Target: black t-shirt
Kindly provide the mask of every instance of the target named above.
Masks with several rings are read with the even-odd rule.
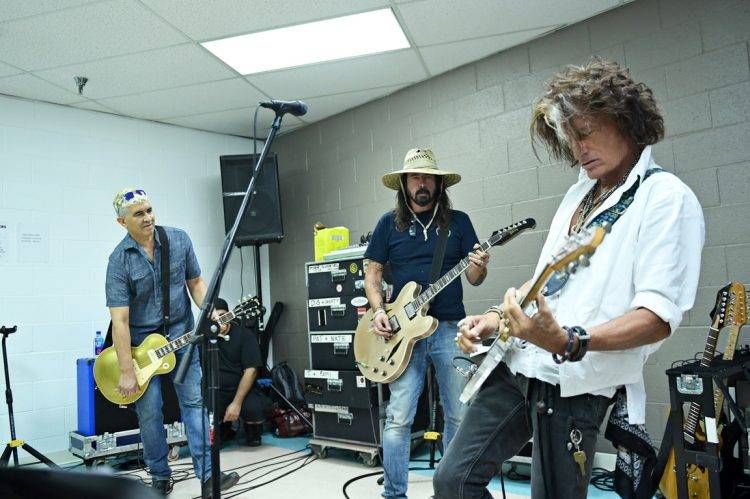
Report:
[[[221,390],[235,393],[245,369],[261,367],[262,363],[259,345],[255,332],[239,324],[232,324],[228,335],[229,340],[218,339],[220,369],[219,374],[219,383]]]
[[[425,240],[422,226],[414,222],[413,227],[399,232],[395,226],[395,213],[391,211],[382,216],[374,230],[364,257],[384,264],[389,263],[394,283],[393,300],[407,282],[414,281],[422,285],[423,291],[429,284],[429,275],[439,236],[435,220],[427,231],[427,240]],[[440,276],[446,273],[470,252],[478,241],[475,231],[467,214],[453,209],[444,259]],[[439,320],[459,320],[465,317],[461,279],[456,279],[439,293],[430,306],[428,313]],[[432,211],[417,215],[421,222],[426,225],[432,216]]]

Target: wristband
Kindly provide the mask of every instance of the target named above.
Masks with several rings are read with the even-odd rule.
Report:
[[[373,315],[373,319],[376,316],[380,313],[382,313],[387,314],[385,310],[381,307],[378,307],[375,311]]]
[[[563,326],[563,329],[566,331],[568,338],[564,353],[561,355],[552,352],[552,355],[554,362],[559,365],[566,361],[571,360],[572,353],[575,345],[575,340],[577,336],[574,331],[570,328]]]
[[[589,343],[591,336],[586,330],[579,326],[575,326],[570,329],[576,334],[579,341],[579,348],[575,355],[569,359],[572,362],[576,362],[580,361],[584,357],[587,352]]]
[[[496,329],[496,331],[500,331],[500,327],[503,323],[503,317],[502,312],[499,307],[493,306],[485,312],[485,314],[492,313],[494,313],[498,315],[499,320],[498,329]]]

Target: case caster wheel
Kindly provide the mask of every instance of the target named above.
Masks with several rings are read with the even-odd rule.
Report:
[[[361,453],[360,452],[360,457],[364,465],[368,467],[374,467],[378,464],[378,460],[377,456],[369,453],[363,453],[365,452]]]
[[[94,463],[94,460],[92,459],[84,459],[83,462],[85,467],[88,468],[92,468]]]
[[[174,445],[170,447],[167,457],[167,460],[170,462],[177,461],[180,457],[180,446],[178,445]]]
[[[326,459],[328,454],[328,450],[327,448],[322,446],[315,445],[311,447],[316,457],[320,459]]]

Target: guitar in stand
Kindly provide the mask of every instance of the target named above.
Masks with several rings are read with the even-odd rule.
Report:
[[[708,367],[714,359],[719,333],[725,326],[730,330],[722,360],[733,360],[740,329],[747,321],[747,300],[745,288],[741,283],[734,282],[727,285],[718,291],[714,308],[710,314],[712,321],[708,334],[705,347],[700,363],[701,367]],[[710,497],[708,472],[704,468],[690,463],[685,470],[688,476],[687,485],[689,497]],[[705,440],[705,430],[699,427],[701,407],[699,403],[691,402],[688,416],[683,428],[683,438],[687,444],[694,445]],[[673,448],[669,454],[665,470],[660,482],[659,487],[663,495],[668,499],[674,499],[678,498],[677,483],[677,472],[675,460],[675,452]],[[715,414],[720,415],[723,404],[724,398],[720,389],[714,387]]]
[[[420,294],[421,286],[415,282],[406,283],[393,303],[383,304],[393,335],[388,339],[379,336],[368,330],[375,311],[369,309],[359,321],[354,338],[354,351],[357,366],[365,378],[378,383],[389,383],[395,381],[405,370],[410,360],[414,345],[417,341],[430,336],[437,329],[438,320],[426,314],[430,301],[441,291],[469,268],[469,258],[465,257],[454,267]],[[504,244],[525,230],[533,229],[536,225],[535,219],[528,218],[493,233],[491,237],[480,245],[480,250],[486,252],[493,246]]]
[[[176,360],[174,352],[188,345],[192,339],[194,332],[192,331],[170,341],[161,334],[153,333],[147,336],[140,345],[131,349],[136,378],[139,388],[135,393],[127,397],[123,396],[118,389],[120,370],[115,347],[111,346],[103,350],[96,358],[93,369],[94,379],[102,395],[111,402],[118,405],[132,404],[142,396],[153,376],[171,372],[175,368]],[[262,308],[257,297],[246,297],[232,310],[220,316],[218,321],[220,325],[226,324],[237,318],[246,318],[259,317],[262,313]]]
[[[521,308],[525,310],[533,304],[537,296],[544,291],[549,280],[554,276],[560,279],[565,279],[577,270],[578,266],[588,266],[589,259],[603,240],[606,234],[610,229],[608,224],[586,229],[568,236],[561,249],[553,255],[549,263],[543,268],[541,273],[533,282],[528,293],[518,300]],[[506,354],[517,342],[516,338],[510,336],[506,330],[497,337],[487,351],[485,356],[478,368],[474,363],[468,372],[461,372],[469,379],[459,399],[466,404],[479,390],[494,369],[504,358]]]
[[[4,468],[8,466],[11,454],[12,454],[15,466],[19,466],[18,455],[18,448],[21,448],[43,463],[52,468],[59,468],[56,464],[23,440],[16,437],[12,392],[9,379],[9,369],[7,357],[6,341],[9,335],[17,331],[17,325],[10,328],[3,326],[0,329],[2,337],[2,348],[5,383],[5,392],[10,428],[10,435],[11,439],[6,446],[0,458],[0,468]]]

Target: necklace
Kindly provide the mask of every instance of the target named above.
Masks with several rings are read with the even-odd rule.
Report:
[[[610,188],[596,196],[595,193],[600,183],[598,180],[586,195],[583,200],[580,214],[575,224],[572,229],[571,233],[576,233],[580,231],[584,225],[585,222],[594,210],[600,205],[616,190],[624,184],[639,158],[637,156],[635,160],[628,170],[618,182]]]
[[[416,214],[409,206],[409,209],[412,214],[414,220],[422,226],[423,230],[423,235],[425,243],[428,239],[428,230],[435,218],[437,211],[438,206],[436,202],[433,212],[432,216],[426,225],[421,222]]]

